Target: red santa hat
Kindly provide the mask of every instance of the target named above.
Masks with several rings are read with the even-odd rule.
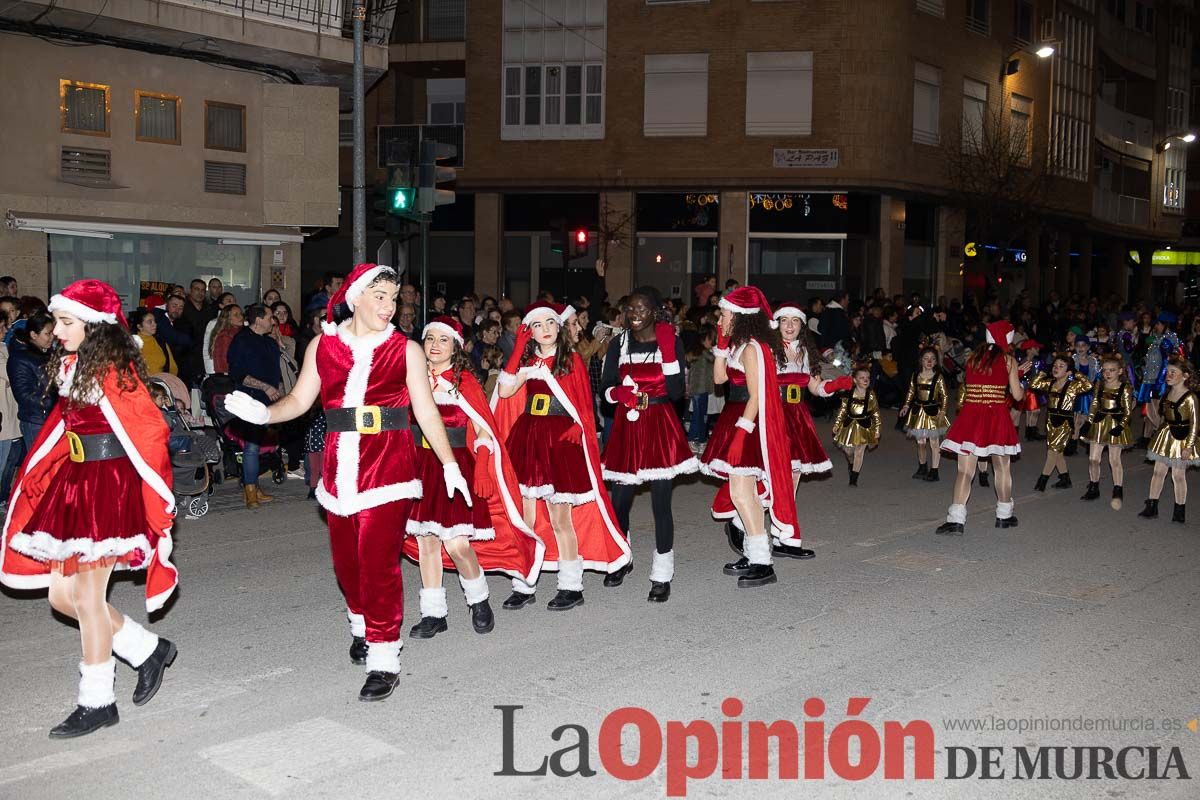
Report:
[[[748,314],[761,313],[771,320],[770,324],[774,329],[779,324],[772,319],[772,311],[764,295],[757,287],[747,285],[741,286],[726,294],[719,300],[719,307],[737,314]]]
[[[459,321],[449,316],[443,315],[435,318],[426,325],[422,332],[422,340],[432,332],[442,333],[448,335],[452,338],[461,346],[465,345],[463,334],[462,326]]]
[[[50,298],[48,306],[50,312],[62,311],[69,314],[87,323],[98,323],[119,324],[128,329],[128,324],[122,311],[120,298],[114,289],[107,283],[93,279],[84,279],[72,283]]]
[[[784,301],[781,305],[777,306],[772,317],[776,320],[786,317],[798,317],[803,325],[807,323],[807,315],[802,309],[799,303],[790,301]]]
[[[986,339],[988,343],[994,344],[1002,351],[1007,353],[1014,337],[1014,328],[1007,320],[1000,320],[986,325]]]
[[[322,328],[325,333],[331,335],[337,332],[334,320],[334,309],[340,303],[345,303],[353,312],[357,302],[369,285],[381,276],[388,277],[393,281],[398,281],[398,275],[392,267],[370,263],[364,263],[356,266],[337,291],[328,300],[326,321],[322,323]]]
[[[529,325],[535,322],[554,319],[562,325],[568,317],[564,315],[565,310],[564,306],[543,301],[538,301],[526,307],[522,324]]]

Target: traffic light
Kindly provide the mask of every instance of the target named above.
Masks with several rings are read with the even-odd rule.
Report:
[[[415,200],[415,188],[408,186],[397,186],[393,187],[389,186],[388,191],[388,212],[392,214],[401,215],[405,215],[410,213],[414,210]]]
[[[589,234],[588,229],[578,229],[573,233],[574,249],[574,256],[579,257],[586,256],[588,252]]]
[[[419,179],[419,190],[417,198],[417,207],[421,214],[431,214],[437,206],[455,203],[455,194],[453,190],[437,188],[441,184],[453,183],[456,179],[456,169],[448,166],[439,166],[437,162],[455,158],[458,150],[455,146],[429,140],[422,140],[420,146]]]

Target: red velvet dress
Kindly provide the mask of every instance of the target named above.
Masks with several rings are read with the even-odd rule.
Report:
[[[652,404],[638,410],[631,421],[629,410],[623,406],[617,407],[611,432],[603,454],[603,478],[619,483],[637,485],[650,481],[671,479],[677,476],[696,472],[699,465],[688,444],[685,432],[671,402]],[[618,369],[619,378],[622,383],[632,380],[637,385],[637,391],[653,398],[668,398],[668,393],[660,353],[657,348],[652,355],[622,352]]]
[[[958,415],[948,430],[941,446],[942,450],[963,455],[987,456],[996,455],[1015,455],[1021,453],[1020,441],[1010,416],[1010,398],[1008,394],[1008,369],[1005,357],[997,356],[986,371],[977,370],[968,363],[965,374],[965,390],[964,401]]]
[[[529,499],[538,499],[553,503],[585,504],[596,499],[589,475],[581,439],[582,431],[569,416],[553,414],[537,415],[526,410],[518,417],[509,434],[506,443],[519,483],[522,496]],[[546,397],[538,403],[548,403],[553,394],[547,382],[531,377],[524,383],[526,397]],[[552,369],[551,361],[538,359],[533,365]]]
[[[792,362],[793,342],[784,345],[788,352],[789,360],[778,370],[778,380],[783,401],[783,408],[790,448],[791,469],[793,473],[809,474],[828,472],[832,470],[832,464],[825,451],[804,398],[803,385],[809,380],[807,355],[801,363]]]
[[[744,412],[747,402],[727,400],[713,430],[701,460],[700,469],[706,474],[723,478],[733,475],[751,475],[762,481],[766,476],[758,431],[749,434],[735,425]],[[726,369],[730,387],[737,391],[747,387],[746,375],[739,357],[744,351],[744,346],[728,356]]]
[[[472,490],[472,506],[468,506],[461,494],[456,492],[452,500],[447,496],[442,463],[424,441],[418,441],[416,449],[416,471],[423,488],[422,498],[414,504],[406,528],[409,535],[433,535],[444,541],[459,536],[465,536],[473,540],[489,540],[495,538],[488,502],[476,496]],[[440,411],[443,423],[449,434],[454,429],[464,429],[471,424],[466,414],[449,393],[435,392],[434,397]],[[473,476],[475,468],[474,454],[469,447],[452,447],[457,464],[464,476]]]
[[[132,569],[145,568],[152,553],[142,495],[142,480],[128,456],[106,460],[77,462],[68,460],[56,471],[24,530],[13,534],[10,544],[14,551],[60,566],[65,574],[71,574],[90,563],[122,563]],[[109,434],[113,432],[98,405],[69,408],[61,401],[67,431],[76,435]]]

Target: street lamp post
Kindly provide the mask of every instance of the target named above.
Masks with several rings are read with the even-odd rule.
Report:
[[[1028,51],[1023,47],[1018,47],[1011,52],[1003,59],[1000,76],[1001,84],[1009,76],[1016,74],[1020,67],[1020,59],[1014,57]],[[1048,58],[1056,52],[1055,41],[1043,41],[1033,53],[1040,59]]]
[[[1174,141],[1180,141],[1186,144],[1190,144],[1196,140],[1196,134],[1190,132],[1179,133],[1173,134],[1166,137],[1155,146],[1155,153],[1162,153],[1171,148]]]

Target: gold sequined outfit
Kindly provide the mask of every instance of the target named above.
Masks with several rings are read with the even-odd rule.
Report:
[[[1064,452],[1073,435],[1074,429],[1074,408],[1077,398],[1091,391],[1093,387],[1090,381],[1080,373],[1070,373],[1061,389],[1055,390],[1053,377],[1044,373],[1040,373],[1029,380],[1029,391],[1045,394],[1047,398],[1046,408],[1047,416],[1047,446],[1050,451],[1058,453]]]
[[[1183,468],[1200,464],[1200,455],[1197,451],[1197,396],[1188,390],[1178,401],[1169,401],[1169,393],[1161,399],[1159,408],[1164,422],[1154,436],[1148,448],[1147,457],[1154,461],[1161,462],[1173,467]]]
[[[842,398],[833,427],[835,443],[842,447],[851,447],[861,445],[878,445],[882,420],[874,390],[867,390],[866,396],[862,398],[855,397],[852,392]]]
[[[912,377],[903,405],[909,409],[904,422],[905,431],[911,437],[918,440],[944,436],[950,425],[947,414],[949,399],[944,376],[938,371],[929,382],[921,380],[919,372]]]
[[[1091,409],[1088,415],[1089,430],[1085,440],[1094,444],[1128,447],[1134,443],[1132,428],[1134,400],[1134,394],[1131,386],[1123,381],[1115,390],[1105,387],[1102,380],[1095,385]]]

